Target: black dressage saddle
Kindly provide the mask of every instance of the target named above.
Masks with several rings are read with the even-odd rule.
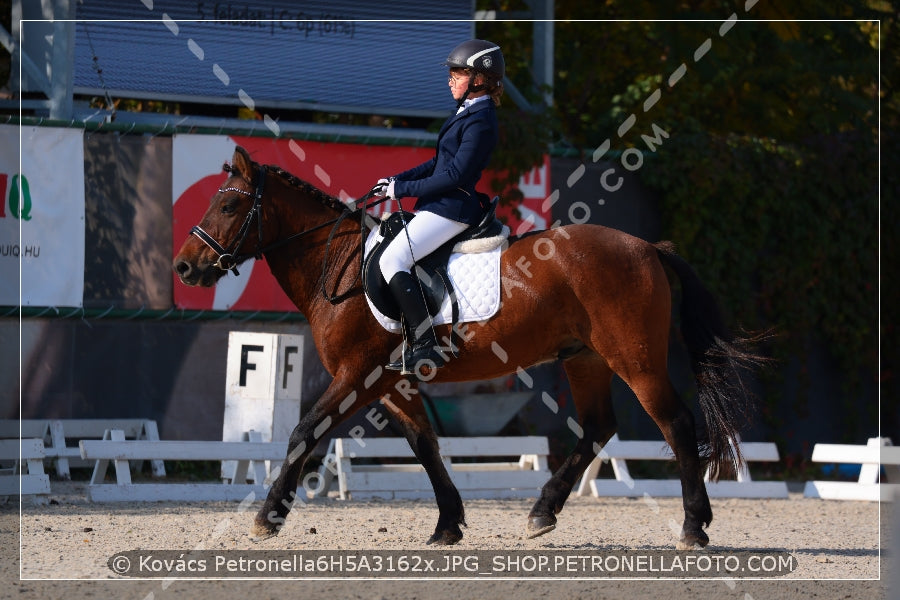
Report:
[[[439,312],[445,294],[449,294],[453,312],[453,323],[457,322],[459,312],[455,294],[447,270],[448,261],[456,244],[463,241],[494,237],[501,234],[503,225],[496,216],[496,208],[500,198],[494,196],[485,215],[479,224],[464,231],[444,244],[433,252],[415,263],[413,273],[421,282],[430,316],[434,317]],[[380,258],[388,244],[403,230],[404,225],[415,217],[414,213],[399,211],[393,213],[380,223],[380,235],[384,238],[377,243],[365,257],[362,274],[363,287],[368,298],[379,312],[391,319],[400,321],[402,313],[381,273],[379,266]]]

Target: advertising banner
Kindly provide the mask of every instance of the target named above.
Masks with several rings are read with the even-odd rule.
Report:
[[[21,275],[21,305],[26,306],[78,307],[82,305],[84,280],[85,205],[83,159],[83,132],[78,129],[21,127],[21,154],[19,141],[20,126],[0,126],[0,189],[4,195],[0,211],[0,305],[11,306],[20,304],[20,271]]]
[[[213,135],[177,135],[173,142],[173,256],[179,251],[194,225],[198,224],[209,206],[209,201],[228,176],[222,169],[223,163],[230,163],[236,144],[244,147],[257,163],[276,165],[320,189],[344,200],[363,196],[379,178],[393,175],[430,159],[435,151],[431,148],[366,145]],[[239,270],[239,277],[229,273],[213,288],[187,287],[175,278],[173,292],[175,308],[187,309],[251,311],[297,311],[273,278],[265,262],[249,259]],[[546,161],[521,179],[519,189],[525,197],[516,207],[504,207],[499,213],[516,233],[549,227],[549,209],[541,208],[549,191],[549,167]],[[487,173],[478,188],[492,196]],[[397,210],[397,202],[383,204],[385,211]],[[404,208],[411,209],[415,199],[405,199]]]

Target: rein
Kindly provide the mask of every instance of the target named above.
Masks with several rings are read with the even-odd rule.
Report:
[[[330,304],[335,305],[346,299],[353,291],[353,285],[345,292],[338,294],[336,286],[333,293],[329,295],[326,286],[328,260],[331,244],[341,222],[349,216],[359,213],[360,217],[360,253],[359,269],[353,284],[361,280],[364,261],[365,231],[365,221],[367,210],[384,202],[389,198],[384,197],[371,203],[366,203],[372,198],[379,194],[380,186],[375,186],[364,196],[356,200],[357,208],[352,210],[346,209],[337,219],[321,224],[309,232],[332,223],[334,224],[327,240],[323,260],[321,282],[322,295]]]
[[[360,217],[360,265],[356,280],[361,278],[364,257],[363,248],[365,241],[365,219],[367,210],[387,200],[385,196],[371,203],[367,202],[377,195],[380,188],[376,186],[362,197],[356,200],[357,207],[351,210],[347,208],[337,217],[306,230],[294,234],[263,247],[261,243],[262,237],[262,220],[260,215],[266,174],[268,169],[267,165],[261,165],[259,172],[259,176],[255,194],[235,187],[219,188],[220,193],[232,191],[255,198],[234,241],[225,248],[198,225],[191,228],[190,234],[196,236],[217,254],[217,259],[213,266],[224,271],[231,271],[238,277],[237,266],[252,256],[259,260],[265,253],[331,225],[331,229],[326,244],[322,268],[321,289],[323,297],[333,305],[342,302],[352,293],[353,286],[346,292],[338,294],[336,289],[330,295],[325,288],[329,254],[333,239],[340,225],[345,219],[358,213]],[[251,254],[238,254],[246,239],[255,217],[257,222],[258,232],[256,251]]]

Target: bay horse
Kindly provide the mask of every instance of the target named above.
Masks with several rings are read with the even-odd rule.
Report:
[[[702,475],[707,465],[714,480],[743,462],[734,440],[751,404],[739,372],[758,364],[747,339],[728,332],[715,300],[686,261],[677,256],[669,243],[651,244],[619,231],[593,224],[568,225],[512,238],[500,257],[504,299],[498,314],[456,336],[459,355],[432,374],[434,382],[484,380],[504,376],[543,362],[561,360],[570,384],[581,432],[575,448],[545,484],[526,521],[526,536],[536,537],[552,530],[574,484],[618,427],[611,402],[611,379],[617,373],[659,427],[677,460],[685,516],[677,549],[705,547],[712,512]],[[292,507],[303,466],[320,439],[355,411],[379,399],[395,418],[431,481],[440,516],[428,543],[453,544],[460,541],[465,520],[463,502],[441,459],[437,440],[417,389],[419,381],[382,368],[400,353],[400,337],[383,329],[371,314],[356,274],[361,255],[361,213],[278,167],[256,164],[242,147],[236,148],[225,180],[174,259],[173,270],[185,285],[213,286],[226,273],[251,256],[264,256],[276,280],[308,321],[321,361],[334,380],[291,432],[286,459],[250,529],[255,539],[277,535]],[[673,292],[665,266],[681,283],[680,329],[690,354],[708,437],[699,445],[693,413],[678,396],[666,371]],[[438,328],[438,339],[450,337],[448,324]]]

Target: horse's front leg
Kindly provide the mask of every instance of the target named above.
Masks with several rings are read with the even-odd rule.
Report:
[[[264,539],[278,534],[294,504],[299,477],[306,461],[320,440],[331,430],[362,407],[384,394],[398,378],[394,376],[378,378],[376,382],[365,387],[358,383],[365,378],[352,374],[345,374],[334,379],[325,392],[294,429],[289,439],[287,455],[263,505],[255,517],[250,534],[257,539]]]
[[[463,535],[459,525],[466,526],[463,504],[459,492],[450,478],[439,452],[438,441],[427,415],[420,394],[414,390],[409,390],[416,393],[408,393],[383,398],[383,404],[396,419],[417,458],[424,468],[432,485],[439,510],[438,522],[434,532],[426,544],[451,545],[461,540]]]

